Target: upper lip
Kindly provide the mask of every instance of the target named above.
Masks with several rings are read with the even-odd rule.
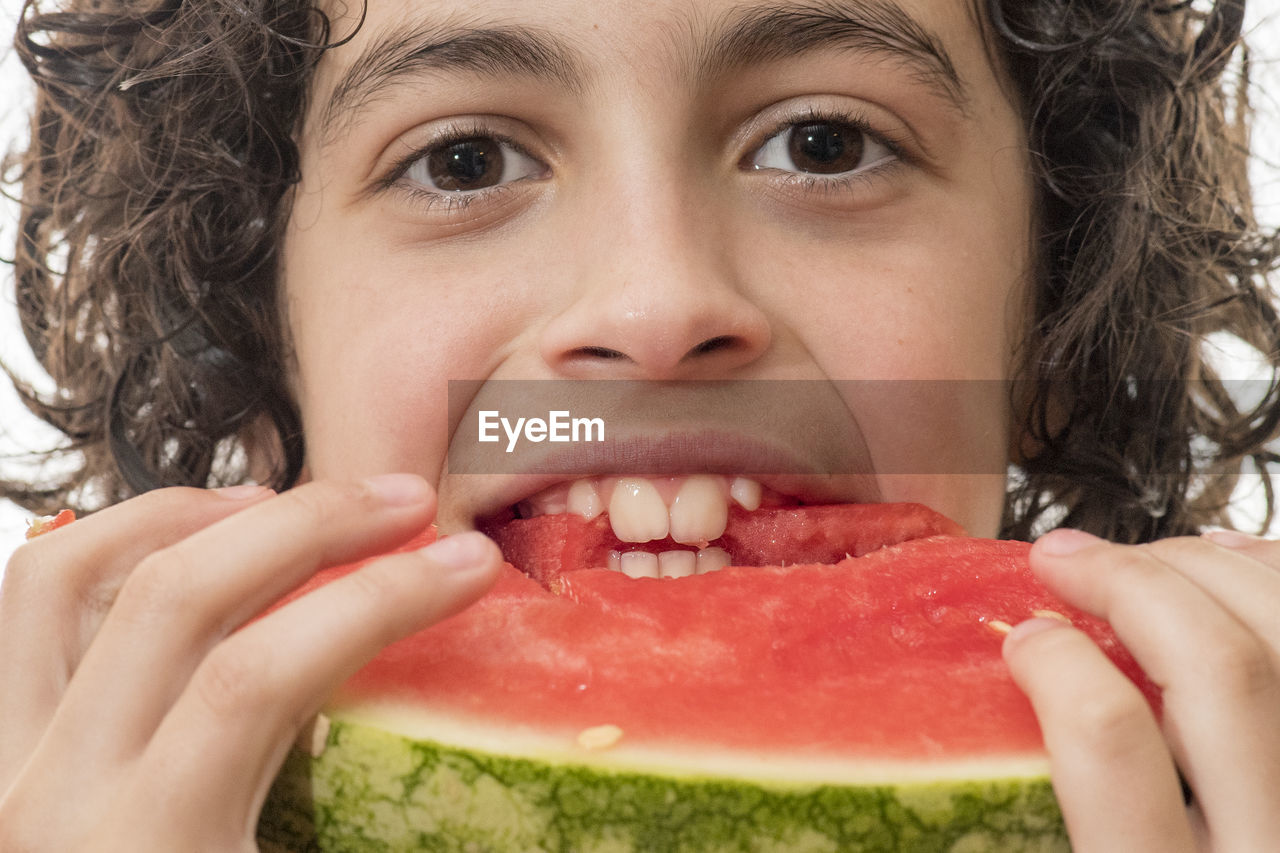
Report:
[[[486,481],[472,493],[471,507],[459,507],[460,513],[474,528],[483,519],[492,518],[522,500],[556,484],[597,475],[671,475],[708,473],[750,477],[769,489],[806,503],[873,502],[881,499],[868,454],[849,447],[849,442],[834,436],[827,447],[809,448],[803,455],[769,438],[733,431],[706,429],[693,431],[673,429],[659,433],[649,432],[624,436],[602,442],[552,446],[545,444],[536,445],[501,471],[468,474],[450,470],[448,478],[477,476]]]
[[[552,485],[598,475],[665,475],[712,473],[751,477],[772,490],[808,503],[880,500],[874,465],[862,431],[839,387],[827,380],[764,380],[661,381],[499,380],[451,385],[450,405],[453,428],[441,490],[442,528],[473,527]],[[604,440],[572,443],[522,442],[511,453],[500,443],[478,441],[479,412],[501,412],[503,417],[544,416],[554,409],[600,418],[606,425]]]

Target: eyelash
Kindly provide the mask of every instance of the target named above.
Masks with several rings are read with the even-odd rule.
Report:
[[[759,152],[767,141],[797,125],[827,123],[847,125],[888,150],[893,156],[888,162],[880,161],[846,175],[826,176],[814,173],[788,172],[772,178],[777,182],[805,193],[835,194],[874,182],[896,168],[913,163],[903,141],[893,134],[875,128],[863,115],[850,111],[809,108],[793,112],[774,122],[768,132],[759,136],[756,143],[739,163],[746,163]],[[459,213],[477,202],[490,202],[510,191],[518,181],[465,192],[450,192],[429,189],[405,178],[411,168],[434,151],[469,139],[488,138],[507,145],[531,159],[538,159],[507,134],[498,132],[478,121],[449,127],[425,144],[399,159],[377,186],[378,191],[397,189],[411,202],[421,206],[423,210],[447,215]]]
[[[515,182],[464,192],[452,192],[433,190],[406,179],[406,175],[413,166],[436,150],[470,139],[481,138],[491,139],[511,147],[527,157],[538,159],[508,135],[498,132],[478,121],[449,127],[425,144],[396,161],[385,178],[378,182],[377,189],[381,191],[397,189],[405,194],[410,202],[420,205],[424,211],[435,211],[442,207],[445,214],[460,212],[476,202],[492,200],[510,190]]]
[[[797,187],[806,192],[834,193],[858,185],[867,185],[891,171],[916,162],[908,152],[905,140],[894,134],[878,129],[861,113],[834,109],[821,109],[809,107],[789,113],[773,123],[768,131],[757,136],[757,141],[740,162],[747,168],[753,168],[749,162],[764,147],[765,143],[779,134],[799,125],[828,123],[847,125],[888,150],[892,159],[871,164],[846,175],[827,176],[816,173],[788,172],[774,179],[789,187]]]

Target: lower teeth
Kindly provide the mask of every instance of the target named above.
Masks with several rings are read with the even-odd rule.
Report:
[[[680,578],[717,571],[731,565],[731,556],[721,547],[707,547],[697,551],[685,550],[672,550],[655,553],[644,551],[611,551],[607,568],[633,578]]]
[[[659,568],[657,555],[641,551],[621,553],[620,564],[622,573],[633,578],[641,578],[646,577],[659,578]]]
[[[696,553],[692,551],[679,550],[661,552],[658,556],[659,576],[665,578],[687,577],[696,574]]]
[[[731,557],[723,548],[715,547],[708,547],[699,550],[696,557],[698,574],[703,574],[728,567],[731,563]]]

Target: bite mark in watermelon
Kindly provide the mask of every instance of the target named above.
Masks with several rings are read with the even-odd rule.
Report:
[[[771,554],[794,538],[799,565],[743,566],[681,579],[634,579],[590,565],[606,534],[576,517],[551,516],[522,520],[495,534],[508,558],[530,570],[528,575],[508,563],[493,590],[465,612],[390,647],[347,683],[326,713],[331,722],[319,755],[295,754],[280,777],[260,828],[263,840],[297,842],[300,831],[321,850],[649,851],[808,850],[959,851],[1068,849],[1035,716],[1002,662],[999,623],[1015,624],[1041,611],[1057,612],[1090,635],[1159,708],[1159,696],[1105,624],[1051,597],[1027,570],[1029,544],[965,538],[951,522],[919,506],[786,507],[787,515],[744,513],[735,532],[737,553]],[[349,567],[316,578],[321,584]]]
[[[873,504],[768,507],[749,511],[732,506],[723,536],[701,544],[725,549],[735,566],[755,566],[835,563],[849,556],[859,557],[873,550],[905,541],[936,535],[961,535],[964,531],[958,524],[919,504],[896,504],[892,514]],[[667,538],[640,543],[618,541],[605,514],[588,521],[570,512],[524,519],[508,519],[482,528],[498,545],[507,561],[543,585],[550,588],[563,572],[607,566],[610,552],[619,549],[660,553],[673,547]]]

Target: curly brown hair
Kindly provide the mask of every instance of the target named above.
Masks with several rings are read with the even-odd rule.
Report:
[[[275,450],[274,486],[285,489],[299,477],[304,453],[299,416],[286,388],[284,330],[277,300],[277,248],[299,166],[295,137],[315,61],[330,42],[329,20],[309,3],[290,0],[163,0],[150,8],[123,0],[70,2],[70,11],[45,12],[27,0],[16,36],[17,51],[38,84],[32,142],[15,167],[23,204],[15,267],[20,316],[27,339],[59,390],[48,396],[13,378],[28,407],[67,436],[73,469],[45,481],[0,483],[0,494],[42,513],[64,505],[99,506],[163,484],[227,484],[246,477],[246,443]],[[1115,0],[974,0],[995,60],[1006,70],[1026,121],[1039,202],[1034,326],[1022,355],[1026,446],[1006,504],[1005,534],[1025,539],[1050,519],[1121,541],[1143,541],[1230,522],[1225,513],[1237,475],[1253,464],[1265,485],[1268,522],[1274,505],[1266,445],[1280,431],[1280,386],[1272,380],[1250,406],[1235,401],[1204,355],[1209,335],[1230,334],[1258,349],[1275,373],[1280,367],[1280,329],[1265,281],[1280,259],[1280,237],[1262,232],[1253,215],[1248,180],[1248,57],[1241,43],[1243,0],[1202,4]]]

